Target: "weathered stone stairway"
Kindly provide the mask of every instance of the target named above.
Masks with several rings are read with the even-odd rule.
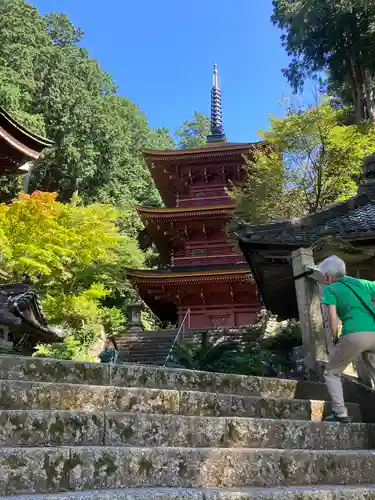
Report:
[[[312,421],[321,419],[329,405],[316,396],[327,397],[321,385],[294,381],[235,376],[130,365],[113,366],[0,356],[0,492],[1,498],[48,499],[110,500],[183,499],[206,500],[275,499],[282,500],[325,499],[375,499],[375,425],[369,424],[338,425]],[[360,407],[357,400],[348,407],[354,419],[361,420]],[[363,407],[374,401],[373,392],[357,388],[366,395]]]

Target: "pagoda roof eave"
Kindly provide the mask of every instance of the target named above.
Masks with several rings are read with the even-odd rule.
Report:
[[[187,149],[176,149],[168,150],[146,149],[142,151],[147,163],[156,161],[171,160],[177,161],[186,157],[209,156],[220,156],[224,153],[236,153],[241,154],[246,151],[259,148],[265,147],[270,144],[266,141],[255,141],[257,142],[245,143],[227,143],[229,142],[218,143],[214,145],[210,144],[206,144],[200,147]]]
[[[163,282],[174,281],[177,283],[181,281],[210,282],[210,281],[214,282],[219,280],[223,281],[234,281],[251,275],[248,267],[246,264],[242,265],[220,268],[212,268],[203,270],[202,268],[173,271],[173,269],[163,270],[153,270],[131,269],[126,269],[126,274],[130,279],[138,282],[147,281]]]
[[[234,208],[234,204],[227,204],[223,205],[217,205],[193,207],[182,207],[162,208],[158,208],[146,207],[139,205],[136,206],[136,209],[140,215],[146,218],[151,218],[155,217],[162,218],[183,218],[192,214],[196,215],[202,212],[202,215],[214,214],[220,215],[224,212],[231,212]]]

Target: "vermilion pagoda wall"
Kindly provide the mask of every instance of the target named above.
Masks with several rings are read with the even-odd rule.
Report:
[[[213,306],[206,305],[190,307],[190,328],[223,328],[227,327],[231,328],[246,325],[251,325],[255,322],[260,311],[260,302],[255,299],[253,303],[237,305],[235,304],[225,304],[218,306],[217,305]],[[178,323],[180,326],[189,308],[185,307],[178,308]]]

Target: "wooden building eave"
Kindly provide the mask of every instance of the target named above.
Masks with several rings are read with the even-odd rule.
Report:
[[[16,173],[21,165],[29,161],[38,159],[41,153],[44,149],[53,145],[53,141],[41,137],[29,131],[18,122],[0,106],[0,173]]]
[[[126,272],[128,278],[137,283],[146,282],[157,284],[171,284],[192,283],[225,282],[248,281],[253,282],[253,281],[248,268],[246,265],[235,267],[235,266],[219,269],[210,269],[206,270],[190,268],[189,270],[183,271],[176,271],[170,270],[166,271],[148,270],[143,270],[127,269]]]
[[[201,170],[202,169],[209,171],[213,168],[225,166],[225,169],[236,169],[240,166],[245,169],[246,157],[250,156],[252,152],[262,149],[270,148],[270,144],[264,141],[253,143],[231,143],[221,142],[214,146],[212,144],[192,149],[176,150],[153,150],[149,149],[143,151],[143,156],[163,200],[166,206],[171,206],[175,205],[177,193],[179,188],[186,189],[186,180],[178,187],[179,170],[184,167]]]
[[[236,293],[241,293],[241,300],[249,296],[257,297],[256,285],[245,263],[240,265],[216,267],[205,266],[205,268],[196,268],[161,270],[143,270],[127,269],[127,276],[138,289],[142,298],[160,319],[177,322],[177,307],[193,294],[201,307],[205,307],[207,298],[211,297],[211,293],[220,289],[220,293],[228,294],[227,301],[236,303]]]
[[[142,150],[147,163],[152,162],[157,163],[165,161],[170,161],[175,162],[181,161],[183,162],[189,159],[195,160],[197,158],[202,156],[206,157],[208,156],[212,158],[215,157],[233,153],[238,156],[252,150],[264,147],[268,144],[266,141],[259,141],[251,143],[233,143],[223,142],[208,144],[196,148],[186,149],[162,150],[148,149]]]
[[[188,207],[166,208],[151,208],[138,205],[136,208],[140,216],[145,219],[163,219],[168,220],[173,219],[184,220],[192,218],[195,220],[199,218],[220,218],[230,216],[234,209],[234,204],[226,204],[224,205],[210,206]]]
[[[318,262],[330,255],[335,254],[344,259],[350,272],[356,275],[355,269],[360,263],[374,261],[375,249],[375,202],[365,194],[361,194],[343,202],[332,205],[319,212],[296,219],[273,222],[258,225],[248,224],[238,224],[235,233],[239,241],[240,248],[248,263],[266,307],[281,319],[298,318],[298,311],[293,274],[291,254],[295,250],[301,247],[314,247],[314,261]]]

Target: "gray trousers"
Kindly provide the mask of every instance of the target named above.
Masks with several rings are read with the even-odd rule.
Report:
[[[375,381],[375,368],[372,364],[369,358],[369,354],[375,353],[375,332],[358,332],[341,336],[338,342],[333,348],[330,354],[329,360],[324,375],[327,387],[332,400],[332,408],[335,413],[340,416],[347,416],[347,410],[344,402],[343,389],[341,378],[342,373],[351,362],[356,361],[361,355],[365,365],[369,372],[371,378]]]

